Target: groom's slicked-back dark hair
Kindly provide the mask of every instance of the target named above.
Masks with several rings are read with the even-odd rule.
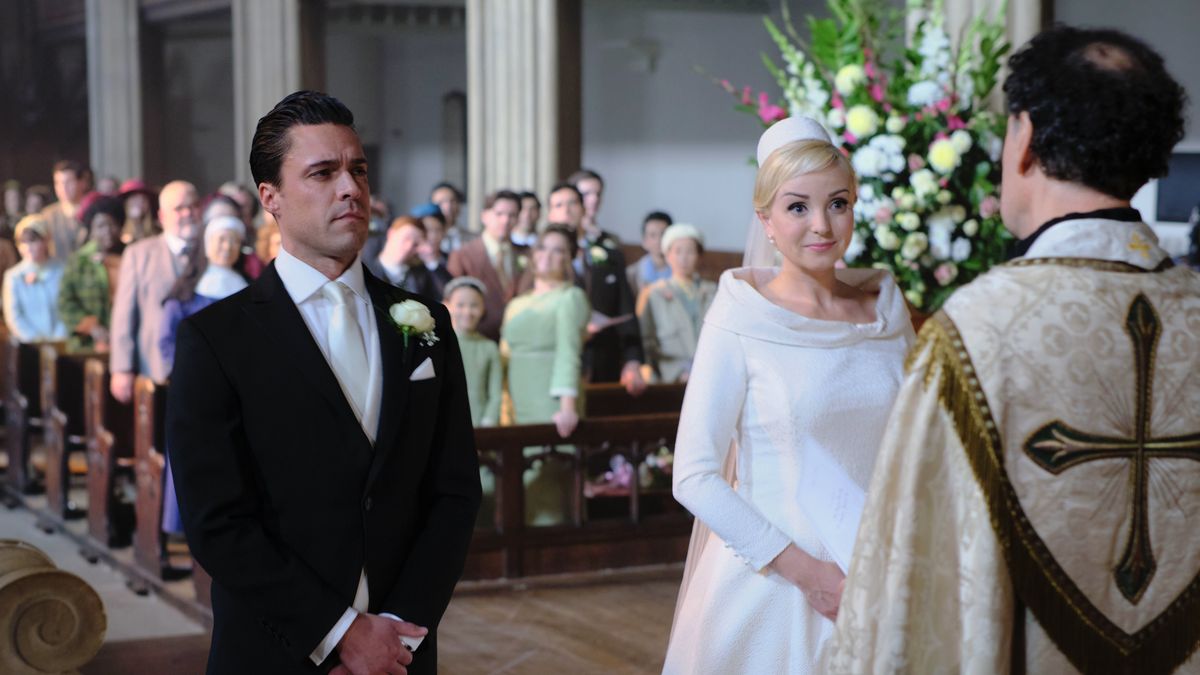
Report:
[[[275,107],[258,121],[251,146],[250,157],[250,167],[255,184],[268,183],[274,185],[279,185],[279,173],[284,158],[290,147],[289,131],[293,126],[308,125],[334,124],[353,128],[354,118],[352,112],[338,99],[321,92],[304,90],[295,92],[282,99]]]
[[[1036,36],[1008,60],[1011,72],[1004,85],[1010,114],[1028,113],[1033,126],[1032,153],[1049,177],[1084,185],[1120,199],[1129,199],[1149,179],[1166,175],[1172,148],[1184,137],[1185,92],[1166,70],[1161,56],[1143,42],[1120,31],[1104,29],[1080,29],[1058,24]]]

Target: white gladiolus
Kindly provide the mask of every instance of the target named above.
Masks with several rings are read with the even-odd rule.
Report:
[[[918,107],[925,107],[934,105],[943,95],[943,88],[935,82],[926,80],[914,84],[909,88],[907,98],[910,105]]]

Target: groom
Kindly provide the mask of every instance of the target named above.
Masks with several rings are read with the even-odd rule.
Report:
[[[366,272],[357,255],[367,236],[369,201],[366,159],[349,110],[338,99],[306,90],[288,96],[258,122],[249,159],[261,201],[278,222],[283,240],[279,256],[249,288],[184,321],[179,330],[167,417],[167,442],[189,545],[198,563],[212,575],[213,631],[208,673],[436,673],[436,629],[461,573],[480,499],[480,486],[461,355],[445,308],[379,281]]]

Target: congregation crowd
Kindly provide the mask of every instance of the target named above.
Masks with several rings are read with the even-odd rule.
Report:
[[[374,276],[448,307],[463,357],[474,426],[552,423],[565,439],[579,425],[585,383],[619,382],[630,395],[639,396],[650,382],[686,382],[705,313],[717,288],[698,273],[705,238],[695,226],[676,222],[664,211],[649,212],[641,226],[644,256],[628,265],[619,239],[596,223],[605,185],[599,173],[582,169],[549,190],[544,203],[531,191],[497,190],[482,203],[480,232],[462,225],[464,198],[459,188],[445,181],[434,186],[428,200],[393,219],[389,204],[377,195],[371,198],[370,233],[360,259]],[[205,197],[190,182],[173,181],[156,191],[141,180],[94,179],[89,166],[66,159],[53,165],[53,189],[6,182],[0,226],[0,268],[3,272],[3,316],[11,336],[22,342],[62,341],[68,351],[107,354],[113,397],[128,403],[138,374],[162,384],[170,379],[177,328],[183,319],[248,286],[281,253],[281,234],[272,214],[262,209],[256,192],[231,181]],[[530,523],[557,523],[565,511],[567,476],[527,474]],[[163,530],[180,532],[172,482],[167,478]]]

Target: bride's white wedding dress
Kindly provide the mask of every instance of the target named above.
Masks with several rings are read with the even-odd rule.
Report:
[[[712,531],[698,545],[694,542],[663,671],[670,674],[743,673],[756,675],[810,673],[835,625],[812,609],[799,589],[766,567],[790,542],[819,559],[833,560],[820,532],[829,530],[811,522],[801,505],[802,484],[824,478],[804,473],[820,458],[838,465],[843,476],[864,491],[870,480],[878,445],[902,376],[904,357],[914,337],[906,305],[889,272],[874,270],[837,270],[839,280],[878,293],[875,322],[858,324],[806,318],[767,301],[758,290],[778,273],[778,268],[742,268],[725,272],[701,333],[680,420],[674,468],[674,495]],[[732,487],[721,473],[732,440],[736,441],[736,483]]]

